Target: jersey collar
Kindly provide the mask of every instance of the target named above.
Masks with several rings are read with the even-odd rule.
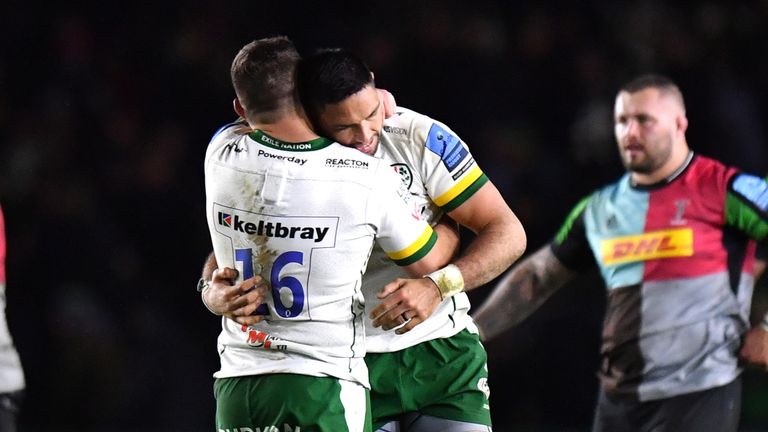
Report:
[[[260,130],[255,130],[249,134],[249,137],[255,141],[270,148],[287,151],[296,151],[300,152],[307,151],[315,151],[326,147],[333,143],[332,141],[322,137],[317,138],[313,140],[305,142],[293,143],[282,141],[267,134]]]
[[[672,182],[682,174],[687,169],[694,157],[694,152],[690,149],[686,158],[682,164],[671,174],[667,177],[653,184],[645,185],[636,184],[636,183],[632,181],[631,176],[629,176],[629,182],[631,187],[635,189],[642,190],[650,190],[659,188],[664,186]]]

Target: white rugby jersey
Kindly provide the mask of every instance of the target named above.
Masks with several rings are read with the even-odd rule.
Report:
[[[436,223],[443,214],[456,208],[472,196],[488,179],[474,159],[465,143],[445,125],[426,116],[398,106],[396,115],[385,120],[380,142],[375,156],[384,160],[398,174],[411,195],[409,201],[414,212],[431,224]],[[380,302],[375,295],[387,284],[399,277],[407,277],[404,271],[392,263],[381,249],[376,246],[363,279],[363,290],[366,302],[366,343],[368,352],[394,352],[432,339],[450,337],[466,328],[476,334],[477,329],[468,313],[470,305],[467,295],[463,292],[442,302],[428,319],[403,335],[373,327],[368,315]]]
[[[217,339],[222,368],[213,376],[224,377],[276,373],[292,373],[316,376],[331,376],[368,385],[367,370],[363,361],[365,346],[361,281],[375,238],[390,258],[403,265],[416,261],[430,251],[437,238],[428,223],[412,215],[404,200],[405,191],[389,166],[380,160],[322,138],[303,143],[285,143],[259,131],[246,134],[241,123],[222,128],[209,143],[205,161],[207,219],[218,265],[240,270],[240,280],[259,273],[271,285],[271,296],[258,312],[267,315],[266,321],[245,328],[226,318],[222,318],[222,331]]]

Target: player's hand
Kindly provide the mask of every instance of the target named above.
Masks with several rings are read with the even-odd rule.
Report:
[[[384,117],[388,118],[392,117],[395,113],[396,109],[396,102],[394,96],[389,91],[382,89],[377,89],[378,94],[380,102],[384,109]]]
[[[759,325],[752,328],[745,334],[744,343],[740,351],[740,357],[753,365],[760,366],[764,368],[768,368],[768,332]]]
[[[264,316],[260,315],[252,316],[252,312],[265,301],[268,286],[261,276],[257,275],[241,282],[235,283],[238,274],[236,270],[227,267],[214,270],[210,287],[202,293],[207,306],[214,312],[244,325],[252,325],[263,320]]]
[[[383,301],[371,312],[371,318],[374,326],[389,330],[402,325],[396,330],[396,334],[403,334],[409,331],[429,317],[441,302],[441,298],[438,288],[430,278],[406,279],[399,278],[385,286],[376,296]]]

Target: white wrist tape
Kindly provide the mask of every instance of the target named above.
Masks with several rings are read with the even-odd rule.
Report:
[[[432,280],[438,287],[442,301],[464,291],[464,281],[461,272],[457,266],[453,264],[446,265],[446,267],[424,276]]]

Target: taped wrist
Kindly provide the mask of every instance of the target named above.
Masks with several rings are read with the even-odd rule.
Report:
[[[425,277],[431,279],[438,287],[442,300],[452,297],[464,290],[464,281],[461,272],[457,266],[453,264],[450,264],[441,269],[424,276]]]

